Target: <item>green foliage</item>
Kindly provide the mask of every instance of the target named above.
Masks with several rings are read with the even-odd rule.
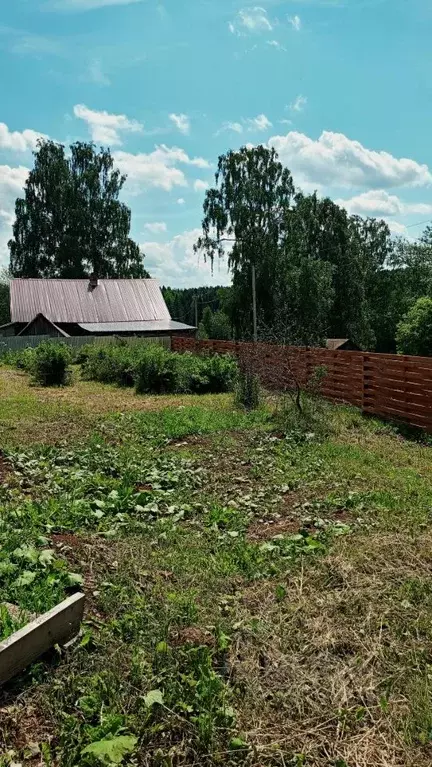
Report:
[[[403,354],[425,356],[432,356],[432,298],[428,297],[421,297],[415,303],[400,322],[397,327],[396,339],[398,352]]]
[[[24,361],[25,369],[30,372],[34,381],[41,386],[63,386],[70,382],[70,370],[69,365],[71,361],[71,353],[69,347],[60,342],[50,341],[44,341],[35,348],[31,350],[26,350],[25,363]]]
[[[209,357],[200,357],[189,353],[181,354],[173,353],[161,345],[144,343],[132,345],[107,345],[88,348],[82,367],[83,375],[86,379],[126,386],[135,385],[138,394],[148,393],[152,394],[173,393],[194,393],[198,394],[227,392],[233,389],[237,372],[237,363],[230,357],[217,355]]]
[[[376,279],[371,287],[372,320],[377,340],[377,351],[395,353],[397,326],[414,304],[418,298],[432,295],[432,240],[428,226],[419,242],[414,243],[399,239],[394,242],[393,250],[388,259],[388,267],[377,274]]]
[[[118,199],[126,179],[115,167],[109,148],[97,150],[93,144],[78,142],[72,145],[68,154],[64,146],[48,140],[41,140],[34,155],[35,163],[25,184],[24,197],[16,200],[13,238],[9,241],[11,274],[15,277],[52,277],[83,278],[93,272],[100,278],[146,277],[139,248],[129,237],[131,218],[130,209]]]
[[[229,287],[215,287],[204,286],[197,288],[178,288],[162,287],[163,295],[171,315],[173,319],[194,326],[195,324],[195,300],[197,304],[198,320],[198,326],[202,323],[204,313],[206,308],[209,308],[214,314],[220,311],[228,317],[231,327],[232,315],[232,289]]]
[[[428,672],[429,659],[423,648],[430,637],[430,537],[428,533],[432,496],[427,449],[393,437],[353,409],[328,405],[327,419],[341,421],[337,440],[284,439],[265,410],[246,413],[232,408],[231,398],[214,398],[208,407],[180,407],[112,415],[99,422],[97,435],[55,446],[23,446],[3,456],[11,472],[0,492],[0,598],[39,612],[78,583],[81,566],[86,574],[88,605],[82,636],[55,666],[42,660],[28,669],[25,680],[15,680],[17,693],[30,687],[35,716],[44,714],[40,761],[70,767],[125,764],[232,766],[261,761],[302,764],[321,756],[322,739],[311,733],[308,718],[301,733],[307,758],[295,753],[298,749],[299,706],[309,706],[308,715],[337,731],[339,755],[349,754],[353,737],[363,739],[369,725],[368,710],[358,696],[371,646],[380,650],[366,684],[374,699],[371,732],[387,724],[398,700],[407,702],[396,725],[417,743],[427,742],[430,729]],[[3,714],[1,760],[26,763],[31,758],[16,737],[17,728],[28,723],[27,709],[6,708]],[[342,705],[329,692],[339,679],[341,667],[354,676],[351,697]],[[258,736],[246,725],[256,717],[260,725]],[[275,712],[281,712],[277,742],[274,737]],[[409,548],[401,559],[401,542]]]
[[[123,762],[124,757],[132,753],[135,749],[138,741],[136,737],[128,735],[120,735],[109,739],[105,739],[92,743],[81,751],[81,756],[90,755],[95,757],[97,761],[105,765],[117,765]]]
[[[6,324],[10,322],[10,290],[8,281],[0,281],[0,326]]]
[[[39,614],[49,610],[65,598],[67,594],[78,589],[82,582],[80,574],[70,572],[68,564],[54,549],[49,547],[49,540],[45,535],[45,530],[36,508],[26,509],[24,505],[17,508],[9,498],[7,505],[3,508],[0,529],[0,640],[8,636],[27,622],[26,613]],[[2,602],[12,603],[19,613],[11,617],[6,609],[1,606]]]
[[[160,394],[170,392],[175,392],[179,376],[179,360],[178,356],[159,346],[155,345],[147,348],[145,353],[141,355],[139,360],[136,365],[134,373],[136,390],[137,394],[152,393]]]
[[[289,439],[296,441],[321,440],[327,438],[332,432],[331,406],[321,397],[306,391],[300,391],[297,396],[290,393],[284,394],[279,403],[274,415],[277,425]]]
[[[240,366],[238,378],[236,386],[236,404],[248,411],[255,410],[260,406],[261,392],[259,377],[254,371],[248,367]]]
[[[211,260],[225,254],[227,239],[232,241],[228,255],[228,261],[233,273],[233,284],[230,317],[234,323],[237,337],[250,337],[252,321],[251,292],[251,265],[255,266],[256,273],[258,314],[262,327],[288,342],[308,345],[322,343],[325,337],[350,337],[361,346],[371,346],[375,343],[372,322],[373,293],[376,275],[382,269],[391,250],[390,232],[384,222],[352,216],[329,199],[320,199],[317,194],[305,195],[296,191],[290,172],[279,162],[275,150],[259,146],[229,152],[219,158],[215,187],[207,191],[204,203],[203,233],[195,246]],[[289,334],[286,317],[289,306]]]
[[[0,604],[0,641],[6,639],[14,633],[25,625],[26,621],[24,617],[20,620],[15,617],[11,615],[8,609],[5,605]],[[1,568],[0,571],[1,574]]]

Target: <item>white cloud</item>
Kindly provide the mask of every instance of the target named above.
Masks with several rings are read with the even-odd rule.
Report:
[[[261,114],[256,117],[248,119],[246,122],[248,126],[248,130],[253,131],[263,131],[267,130],[272,127],[272,124],[265,114]]]
[[[11,167],[7,165],[0,165],[0,266],[6,265],[9,257],[7,244],[12,234],[12,226],[14,219],[14,208],[16,198],[23,195],[23,188],[28,176],[29,170],[23,166],[17,167]]]
[[[296,112],[302,112],[306,106],[307,104],[307,97],[303,96],[304,95],[299,95],[295,100],[295,101],[290,104],[290,107],[291,111]]]
[[[240,134],[243,132],[243,127],[241,123],[237,122],[224,122],[221,128],[216,135],[218,135],[222,132],[227,131],[232,131],[237,133]]]
[[[146,154],[142,153],[136,154],[119,151],[114,152],[113,157],[121,172],[127,175],[127,184],[131,193],[139,193],[147,188],[157,187],[169,191],[177,186],[184,187],[188,185],[185,175],[182,170],[175,166],[179,164],[191,165],[203,169],[211,166],[204,158],[190,158],[182,149],[174,147],[170,148],[163,144],[155,147],[153,152]]]
[[[5,123],[0,123],[0,149],[22,152],[36,149],[38,139],[43,138],[48,138],[45,135],[34,131],[30,129],[27,129],[21,132],[17,131],[10,131],[8,127]]]
[[[399,222],[393,221],[386,221],[391,233],[397,236],[409,237],[408,230],[405,225]]]
[[[179,131],[185,135],[189,134],[190,130],[190,120],[188,116],[184,114],[177,114],[173,113],[169,115],[169,118],[173,123]]]
[[[207,190],[208,188],[208,183],[202,180],[196,180],[194,183],[194,190],[198,192]]]
[[[177,199],[177,204],[180,205],[184,205],[185,203],[185,202],[184,198],[181,198]]]
[[[292,131],[284,136],[275,136],[269,139],[268,144],[276,149],[282,162],[290,168],[297,183],[311,183],[319,186],[354,187],[380,189],[408,186],[424,186],[432,183],[432,175],[427,166],[407,158],[397,158],[387,152],[367,149],[359,142],[350,139],[343,134],[324,131],[317,141],[299,132]]]
[[[5,213],[13,213],[16,198],[23,194],[23,188],[28,176],[29,172],[28,168],[22,166],[16,167],[11,167],[8,165],[0,165],[0,209]]]
[[[292,125],[292,120],[288,119],[283,119],[279,120],[279,123],[282,124],[288,125]]]
[[[167,231],[167,226],[165,222],[151,222],[145,224],[144,228],[150,232],[154,234],[161,233],[163,233]]]
[[[391,195],[384,190],[370,190],[370,191],[360,194],[349,199],[337,199],[336,203],[346,208],[349,213],[357,214],[363,216],[379,217],[417,215],[422,216],[432,215],[432,204],[424,203],[405,203],[397,195]]]
[[[288,17],[288,20],[291,25],[295,31],[300,31],[301,27],[301,21],[300,16],[296,15],[292,17]]]
[[[93,59],[90,63],[88,69],[88,80],[94,84],[106,87],[111,85],[111,82],[107,75],[104,73],[100,59]]]
[[[85,11],[97,9],[104,7],[120,5],[119,6],[127,5],[143,1],[141,0],[49,0],[44,7],[50,10],[65,11]]]
[[[268,46],[273,47],[275,48],[286,52],[288,50],[283,46],[278,42],[279,41],[273,39],[273,40],[266,41]]]
[[[133,133],[141,132],[143,127],[138,121],[129,119],[124,115],[111,114],[105,111],[96,111],[88,108],[82,104],[74,105],[74,115],[78,118],[83,120],[87,123],[89,131],[93,141],[112,146],[120,146],[123,142],[120,134],[124,132]]]
[[[193,247],[198,238],[202,233],[202,229],[187,230],[164,243],[150,241],[141,243],[140,247],[146,255],[145,266],[153,277],[159,280],[161,284],[169,285],[173,287],[190,287],[202,285],[212,285],[227,284],[231,282],[225,262],[215,263],[213,276],[211,272],[211,266],[209,262],[205,263],[204,258],[194,252]]]
[[[256,6],[254,7],[244,8],[239,11],[234,22],[229,22],[229,29],[231,33],[239,35],[244,34],[245,30],[249,33],[258,33],[272,30],[273,26],[268,17],[267,12],[263,7]]]

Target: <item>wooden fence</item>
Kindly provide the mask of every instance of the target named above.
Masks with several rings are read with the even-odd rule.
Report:
[[[331,351],[326,349],[287,347],[261,343],[255,344],[220,341],[198,341],[192,338],[179,337],[172,339],[172,349],[179,352],[190,351],[197,353],[230,353],[241,359],[252,361],[264,385],[270,388],[282,390],[291,388],[295,379],[303,384],[311,378],[317,368],[324,367],[326,372],[319,389],[326,398],[355,405],[367,413],[402,422],[432,432],[432,358],[344,351]]]

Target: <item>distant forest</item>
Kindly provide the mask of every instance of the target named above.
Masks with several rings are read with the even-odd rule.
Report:
[[[251,340],[253,331],[252,275],[255,275],[258,328],[258,339],[297,345],[323,345],[326,338],[348,338],[364,350],[432,356],[432,226],[428,224],[419,238],[393,237],[386,220],[349,214],[346,208],[327,197],[305,193],[297,187],[289,169],[282,165],[275,150],[264,146],[246,147],[219,156],[214,186],[205,191],[201,232],[193,248],[211,264],[223,256],[232,276],[232,287],[162,288],[173,320],[197,326],[199,338]],[[0,279],[0,323],[9,321],[9,277],[84,278],[93,272],[101,278],[141,278],[147,276],[145,255],[130,237],[131,211],[119,198],[126,178],[121,175],[109,150],[97,150],[93,144],[77,142],[69,150],[51,141],[40,141],[23,193],[16,201],[8,271]]]

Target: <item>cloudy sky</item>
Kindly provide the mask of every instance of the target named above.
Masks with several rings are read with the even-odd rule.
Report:
[[[394,232],[416,237],[432,217],[432,47],[432,5],[430,0],[259,0],[249,5],[240,0],[3,0],[0,30],[0,264],[8,262],[7,246],[16,196],[21,193],[39,134],[64,142],[86,139],[111,147],[119,168],[129,176],[123,197],[132,208],[133,235],[147,255],[146,267],[165,284],[176,286],[229,283],[229,277],[223,264],[212,276],[208,265],[198,261],[192,246],[199,232],[204,191],[212,181],[218,154],[246,143],[264,143],[275,147],[301,187],[330,195],[351,212],[386,218]]]

